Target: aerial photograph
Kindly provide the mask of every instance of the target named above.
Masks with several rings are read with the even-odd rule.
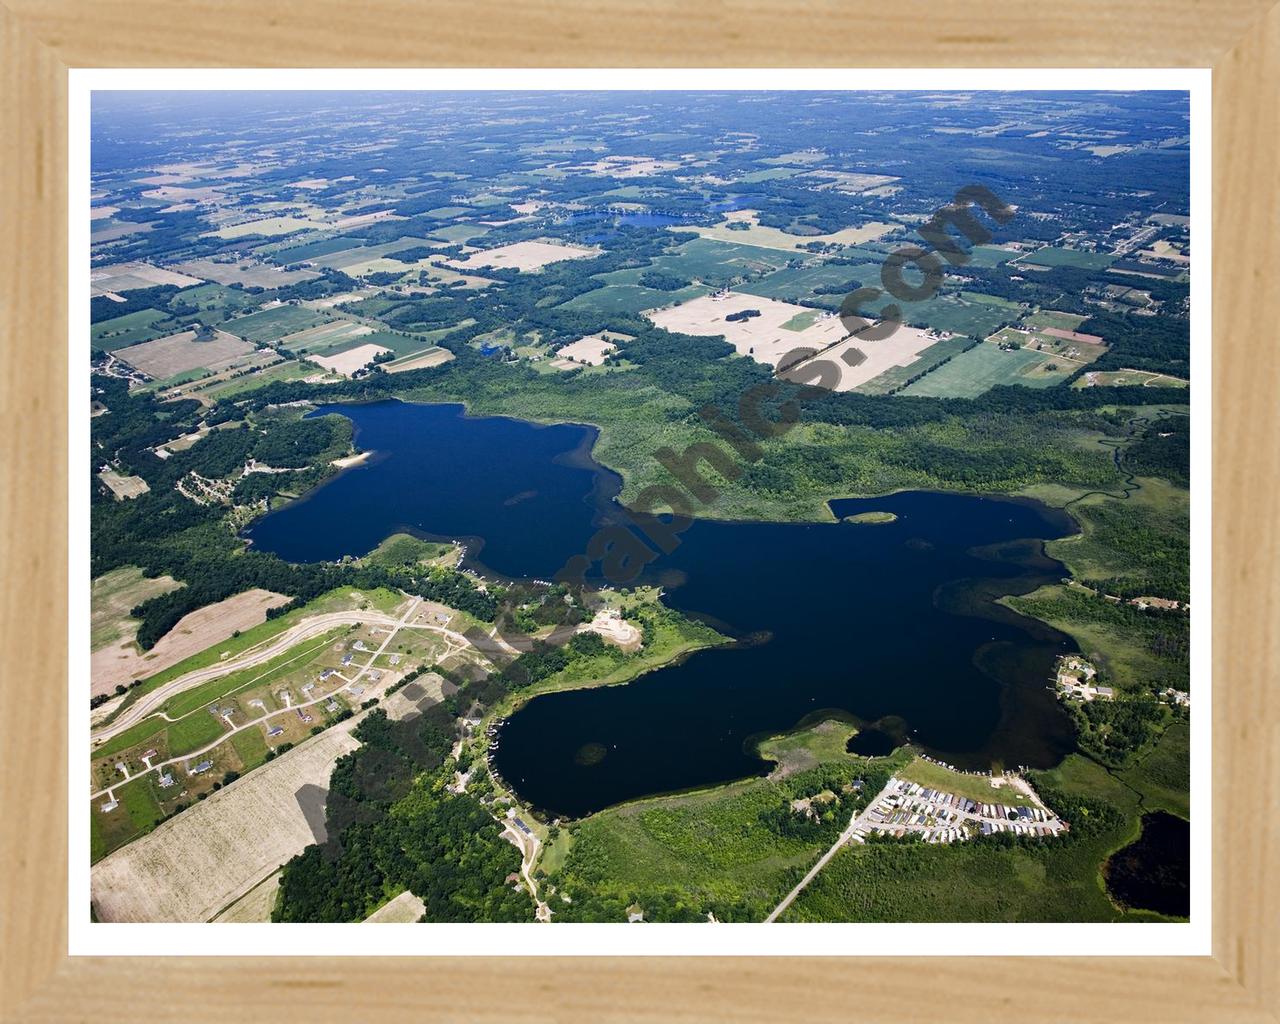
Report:
[[[72,364],[90,439],[88,607],[88,679],[73,679],[73,704],[89,703],[87,801],[70,812],[88,830],[90,923],[1183,923],[1191,917],[1191,113],[1187,91],[528,91],[93,91],[91,96],[87,323],[72,324]]]

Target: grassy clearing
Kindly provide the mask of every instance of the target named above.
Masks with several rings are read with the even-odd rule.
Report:
[[[775,773],[788,774],[805,770],[824,762],[845,763],[858,761],[856,757],[847,753],[847,745],[850,739],[859,730],[851,723],[835,719],[829,719],[802,729],[769,738],[757,744],[755,753],[764,760],[776,762]]]
[[[97,577],[91,585],[91,650],[95,651],[121,640],[132,639],[136,633],[138,622],[129,615],[131,609],[151,598],[178,588],[182,585],[167,575],[152,579],[143,575],[143,571],[135,566],[125,566]]]
[[[1190,729],[1187,722],[1175,721],[1167,727],[1152,749],[1119,774],[1120,778],[1144,795],[1144,810],[1162,809],[1190,821]]]
[[[1046,364],[1055,360],[1043,354],[1025,349],[1006,351],[993,344],[984,343],[961,353],[903,390],[902,395],[950,398],[973,398],[998,385],[1017,384],[1029,386],[1048,386],[1065,379],[1074,367],[1064,362],[1059,362],[1060,370],[1045,373]]]
[[[543,863],[552,884],[571,896],[574,903],[561,907],[558,894],[550,902],[564,920],[624,920],[628,906],[637,902],[651,920],[705,920],[709,911],[722,921],[761,921],[836,836],[859,806],[882,785],[889,773],[910,755],[900,752],[889,759],[866,759],[846,754],[843,745],[854,727],[844,722],[830,721],[762,741],[759,748],[781,758],[794,769],[685,794],[649,798],[602,811],[563,829],[552,845],[553,855]],[[825,792],[824,821],[812,821],[790,807],[793,800]],[[847,785],[857,778],[872,779],[860,795]]]
[[[901,770],[899,776],[926,787],[963,796],[980,802],[997,803],[1009,806],[1034,806],[1034,802],[1028,797],[1007,785],[993,787],[989,778],[954,772],[922,759],[917,759]]]

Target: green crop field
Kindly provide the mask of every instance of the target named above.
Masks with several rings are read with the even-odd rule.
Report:
[[[906,324],[963,335],[982,340],[1003,324],[1016,321],[1021,307],[1007,305],[993,297],[967,292],[944,291],[939,294],[920,302],[900,302],[901,314]],[[879,305],[873,302],[869,311],[874,311]]]
[[[348,250],[360,248],[363,243],[361,239],[343,236],[339,236],[288,247],[277,245],[265,246],[255,252],[267,252],[275,262],[286,265],[301,262],[314,260],[321,257]]]
[[[978,268],[990,268],[1004,263],[1020,254],[1016,251],[993,246],[980,246],[972,247],[969,253],[968,265]]]
[[[912,396],[972,398],[998,385],[1015,384],[1038,387],[1050,386],[1066,378],[1075,366],[1065,362],[1060,362],[1061,369],[1047,373],[1043,367],[1054,358],[1026,349],[1003,351],[994,343],[982,343],[960,354],[904,389],[901,394]]]
[[[259,372],[212,384],[207,387],[198,389],[200,394],[216,398],[226,398],[245,393],[276,381],[298,380],[319,372],[317,367],[296,361],[286,361],[269,367]]]
[[[655,258],[650,269],[698,280],[714,286],[723,286],[737,278],[766,273],[785,267],[788,261],[798,256],[784,251],[706,238],[698,238],[682,245],[673,253]]]
[[[260,343],[276,341],[285,336],[324,323],[327,318],[311,310],[298,306],[282,305],[233,319],[223,324],[221,329],[251,342]]]
[[[433,229],[429,233],[429,238],[452,243],[466,242],[489,233],[490,228],[483,225],[467,223],[449,223]]]
[[[712,289],[704,286],[692,286],[669,292],[632,285],[611,285],[576,296],[563,304],[558,308],[569,310],[589,310],[607,313],[634,313],[687,300],[708,294]]]
[[[92,348],[99,351],[111,351],[153,339],[177,328],[169,314],[155,309],[146,309],[92,324],[90,338]]]
[[[868,262],[856,266],[820,264],[798,268],[784,268],[747,283],[737,286],[736,291],[787,301],[807,300],[817,302],[831,309],[839,308],[846,294],[857,286],[878,284],[880,276],[880,264]],[[836,288],[840,291],[823,294],[815,293],[817,288]]]
[[[939,341],[923,351],[917,359],[906,366],[893,367],[874,378],[856,387],[855,392],[867,394],[887,394],[901,388],[913,377],[928,372],[947,359],[954,358],[967,348],[975,344],[975,340],[964,335],[958,335],[951,338]]]
[[[1084,315],[1045,309],[1041,309],[1024,317],[1022,321],[1022,326],[1030,328],[1052,328],[1070,331],[1074,331],[1088,318]]]
[[[1113,254],[1085,252],[1065,248],[1045,247],[1020,259],[1020,263],[1053,268],[1058,267],[1071,267],[1090,270],[1105,269],[1117,259]]]

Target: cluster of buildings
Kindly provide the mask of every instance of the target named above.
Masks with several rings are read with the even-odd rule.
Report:
[[[1033,837],[1052,837],[1067,829],[1069,825],[1044,807],[1010,806],[994,802],[985,802],[927,787],[915,782],[894,777],[876,801],[861,816],[852,833],[853,840],[863,842],[868,834],[903,836],[913,833],[921,835],[926,843],[946,843],[1003,832]]]
[[[1058,661],[1056,675],[1056,683],[1060,697],[1091,701],[1097,699],[1109,700],[1114,698],[1114,688],[1097,685],[1096,681],[1097,670],[1089,661],[1077,655],[1063,655]]]

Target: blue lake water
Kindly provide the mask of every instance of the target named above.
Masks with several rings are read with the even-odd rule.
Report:
[[[1024,592],[1064,574],[1063,566],[1043,554],[1041,541],[1072,532],[1068,516],[1035,503],[955,494],[905,492],[882,498],[833,501],[836,518],[870,510],[892,511],[899,519],[887,525],[694,522],[678,547],[649,566],[647,579],[666,586],[666,604],[707,620],[739,643],[700,652],[625,686],[547,695],[530,701],[502,727],[494,765],[527,801],[554,814],[580,815],[623,800],[761,773],[769,768],[753,752],[754,740],[832,710],[874,728],[865,753],[880,753],[905,739],[961,767],[1052,766],[1075,747],[1073,727],[1047,685],[1055,655],[1075,649],[1069,637],[993,603],[999,595]],[[324,407],[316,413],[342,412],[355,422],[357,445],[377,455],[254,525],[247,534],[255,545],[293,561],[318,561],[365,554],[394,531],[468,540],[470,565],[508,577],[549,579],[585,547],[600,523],[617,515],[618,478],[590,458],[593,428],[463,416],[461,406],[382,403]]]

